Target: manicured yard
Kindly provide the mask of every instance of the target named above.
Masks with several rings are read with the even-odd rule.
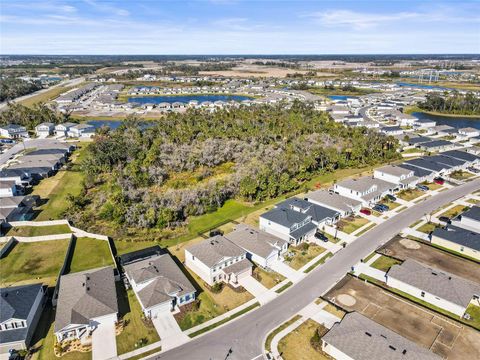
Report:
[[[315,244],[309,244],[305,243],[296,247],[290,246],[287,253],[285,256],[285,260],[288,265],[294,269],[298,270],[310,261],[325,251],[325,249]],[[293,256],[287,256],[287,254],[290,255],[290,253],[293,253]]]
[[[64,234],[71,233],[70,227],[65,224],[63,225],[41,226],[29,226],[13,227],[8,230],[6,235],[11,236],[29,237],[49,235],[60,234]]]
[[[371,264],[371,268],[372,267],[385,272],[389,270],[391,266],[398,264],[402,263],[401,262],[393,258],[382,255]]]
[[[152,323],[147,322],[142,319],[143,314],[139,303],[134,293],[131,289],[126,292],[121,288],[122,284],[116,284],[118,285],[120,317],[121,315],[126,324],[123,330],[116,338],[118,355],[134,350],[136,348],[135,344],[143,343],[143,346],[159,341],[160,339]]]
[[[323,336],[328,330],[313,320],[309,319],[302,324],[282,339],[280,341],[278,347],[279,352],[281,353],[284,360],[327,360],[332,358],[316,349],[311,345],[311,340],[315,335],[316,331],[320,328],[320,332]]]
[[[117,254],[120,255],[130,252],[138,250],[157,245],[160,245],[160,243],[155,241],[119,241],[121,240],[117,241],[114,240],[115,247],[117,251]]]
[[[428,234],[433,231],[436,227],[437,225],[433,223],[425,223],[425,224],[416,229],[417,230],[424,233]]]
[[[356,230],[370,222],[369,221],[369,220],[359,216],[354,216],[356,217],[351,217],[343,219],[338,222],[338,229],[348,234],[352,233]]]
[[[67,194],[75,195],[79,195],[83,187],[84,174],[79,168],[80,161],[84,158],[85,154],[86,145],[79,144],[77,149],[72,155],[71,159],[73,164],[70,170],[63,169],[59,171],[54,176],[42,180],[39,184],[35,186],[32,194],[38,195],[43,199],[49,200],[37,209],[41,211],[36,220],[53,220],[61,219],[68,205]]]
[[[445,211],[438,216],[445,216],[449,218],[453,218],[457,216],[468,209],[469,208],[463,205],[457,205]]]
[[[304,273],[308,273],[314,269],[318,266],[324,263],[329,258],[333,256],[334,255],[330,252],[329,252],[326,254],[321,258],[313,264],[308,267],[308,268],[304,270]]]
[[[469,199],[465,201],[474,205],[476,205],[480,202],[478,200],[474,199]]]
[[[53,285],[63,264],[69,242],[69,240],[55,240],[53,241],[46,241],[26,243],[22,242],[17,243],[6,257],[0,260],[0,282],[2,286],[19,282],[25,283],[42,282],[49,285]]]
[[[273,287],[284,280],[285,280],[285,277],[271,270],[267,271],[258,266],[256,266],[253,271],[253,276],[259,281],[267,288],[269,289]]]
[[[467,323],[471,323],[472,325],[478,329],[480,329],[480,306],[474,305],[475,304],[470,304],[467,308],[466,313],[467,313],[471,316],[471,320],[467,320],[466,319]]]
[[[397,197],[406,201],[410,201],[419,197],[425,193],[425,192],[422,191],[418,189],[408,189],[410,190],[406,190],[400,191],[397,195]]]
[[[77,238],[72,259],[70,266],[70,273],[78,272],[90,269],[112,265],[113,265],[113,260],[110,251],[108,241],[89,238]]]

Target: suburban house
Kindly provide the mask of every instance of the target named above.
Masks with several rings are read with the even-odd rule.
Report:
[[[7,197],[9,197],[18,195],[18,193],[16,184],[15,180],[0,180],[0,198]]]
[[[315,234],[317,227],[312,221],[312,216],[289,208],[277,207],[259,216],[259,226],[260,230],[267,232],[284,240],[295,246],[302,242],[306,241]]]
[[[158,313],[165,311],[172,311],[178,306],[183,306],[195,300],[195,288],[183,273],[168,253],[162,253],[162,251],[158,246],[154,246],[127,254],[120,257],[123,270],[128,281],[136,295],[145,316],[152,318],[156,317]]]
[[[480,305],[479,299],[480,293],[480,285],[451,274],[425,265],[411,259],[407,259],[400,265],[393,265],[386,274],[386,284],[391,287],[398,289],[414,297],[462,317],[470,303]]]
[[[480,164],[480,157],[472,153],[466,152],[467,151],[455,150],[450,150],[452,151],[447,151],[442,153],[442,156],[445,156],[450,157],[456,159],[462,160],[466,162],[467,167],[476,165]]]
[[[433,178],[438,176],[442,176],[451,172],[450,170],[450,166],[436,162],[431,160],[431,157],[422,157],[424,158],[419,158],[406,161],[398,166],[404,167],[407,165],[427,170],[432,173],[429,177]]]
[[[52,135],[54,130],[55,126],[53,123],[49,122],[45,122],[40,124],[35,127],[36,136],[44,138],[49,136]]]
[[[330,191],[322,190],[317,190],[306,194],[306,201],[331,209],[339,213],[342,218],[349,215],[358,213],[361,209],[362,203],[361,201],[355,200],[349,197],[346,197]]]
[[[416,360],[420,359],[425,360],[438,360],[443,359],[426,348],[420,346],[404,337],[357,312],[353,312],[345,315],[340,323],[336,323],[322,338],[322,350],[333,358],[340,360]]]
[[[427,119],[419,119],[412,125],[417,129],[427,129],[432,128],[436,126],[436,121]]]
[[[73,126],[77,125],[76,123],[66,122],[67,123],[57,124],[55,127],[55,135],[64,137],[68,135],[68,133]]]
[[[476,259],[480,261],[480,233],[479,233],[456,226],[450,225],[445,229],[441,228],[434,229],[430,236],[432,244],[438,245],[443,247]],[[452,222],[456,224],[459,222]]]
[[[20,169],[15,169],[8,168],[0,170],[0,180],[5,181],[11,180],[15,181],[15,184],[21,186],[25,186],[29,185],[32,179],[31,178],[29,174],[25,171]]]
[[[472,230],[480,232],[480,206],[472,206],[470,209],[464,212],[458,216],[455,222],[455,224],[466,229],[472,229]]]
[[[83,339],[90,337],[91,333],[102,323],[116,323],[118,315],[118,305],[113,267],[104,267],[61,276],[54,327],[54,333],[59,342],[66,340]]]
[[[7,124],[9,125],[4,125],[0,126],[0,137],[8,138],[10,139],[27,138],[29,137],[28,133],[25,127],[20,125],[14,124]]]
[[[218,282],[223,282],[231,284],[234,286],[238,286],[238,280],[252,274],[252,264],[247,258],[247,254],[245,250],[235,244],[224,236],[217,235],[185,249],[185,262],[186,266],[196,273],[204,281],[211,286]]]
[[[480,135],[480,131],[477,129],[470,127],[465,127],[467,128],[462,128],[458,129],[458,133],[461,137],[465,138],[469,138],[478,136]]]
[[[225,235],[226,238],[241,248],[246,251],[248,259],[258,264],[263,267],[269,267],[274,262],[278,260],[287,250],[288,246],[288,242],[269,233],[255,229],[245,224],[238,224],[234,231]]]
[[[88,138],[92,137],[95,133],[95,127],[92,125],[84,123],[80,123],[82,124],[77,124],[73,126],[71,126],[67,133],[68,138],[69,137],[80,138]]]
[[[414,171],[410,169],[406,169],[398,166],[392,165],[388,165],[374,170],[373,176],[375,178],[396,184],[400,189],[409,188],[413,188],[417,184],[419,179],[414,175]]]
[[[385,126],[380,129],[380,133],[381,132],[387,135],[398,135],[403,134],[404,130],[399,126]]]
[[[46,288],[41,284],[33,284],[29,285],[25,285],[9,287],[0,289],[0,356],[8,355],[8,351],[12,349],[19,350],[27,349],[30,345],[31,339],[42,313],[46,298]]]
[[[312,221],[318,228],[325,224],[331,225],[332,224],[339,220],[340,214],[336,211],[331,209],[296,197],[292,197],[276,205],[276,207],[289,209],[305,214],[312,216]]]
[[[418,145],[419,148],[425,151],[433,152],[438,151],[444,151],[453,149],[455,146],[455,144],[449,141],[445,140],[435,140],[433,141],[425,142]]]
[[[32,212],[33,207],[36,206],[40,198],[38,195],[29,195],[27,196],[19,196],[5,197],[1,199],[0,204],[0,223],[4,222],[17,221],[21,221],[28,220]]]
[[[347,179],[334,184],[333,191],[343,196],[352,198],[361,202],[365,206],[371,206],[382,199],[386,194],[391,194],[398,189],[397,184],[369,176],[352,179]]]

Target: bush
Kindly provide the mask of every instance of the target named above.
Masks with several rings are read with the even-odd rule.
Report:
[[[299,246],[299,249],[303,251],[307,251],[309,249],[310,245],[309,243],[303,242],[305,243],[301,243]]]
[[[214,293],[220,293],[222,291],[223,287],[224,284],[222,282],[218,282],[216,283],[211,287],[211,291]]]
[[[310,342],[312,346],[315,350],[320,351],[322,347],[322,342],[321,337],[322,337],[319,331],[321,329],[317,329],[315,332],[315,333],[311,339],[310,338]]]

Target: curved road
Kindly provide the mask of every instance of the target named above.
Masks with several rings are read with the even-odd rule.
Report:
[[[280,296],[263,306],[226,325],[222,326],[179,347],[149,358],[154,359],[182,360],[186,359],[203,360],[225,360],[230,348],[233,352],[228,356],[228,360],[240,360],[261,359],[264,339],[270,331],[287,320],[318,297],[326,292],[350,270],[352,265],[356,264],[379,246],[389,240],[403,229],[430,212],[450,202],[476,190],[480,189],[480,178],[440,193],[417,204],[372,229],[339,252],[327,262],[314,270],[302,280],[289,288]]]

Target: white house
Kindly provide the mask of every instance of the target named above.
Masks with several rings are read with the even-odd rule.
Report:
[[[65,340],[82,339],[90,337],[93,331],[95,331],[100,323],[116,323],[118,318],[118,305],[114,274],[114,269],[111,267],[105,267],[61,276],[54,327],[54,333],[59,343]]]
[[[463,137],[468,138],[475,137],[480,135],[480,131],[477,129],[470,127],[465,127],[467,128],[462,128],[458,129],[458,134]]]
[[[0,180],[0,198],[5,197],[10,197],[18,195],[17,190],[16,184],[15,180]]]
[[[13,139],[24,138],[28,138],[29,136],[27,131],[25,127],[15,124],[7,124],[9,125],[4,125],[0,126],[0,137],[8,138]]]
[[[371,206],[382,199],[386,194],[391,194],[398,189],[397,184],[376,178],[366,176],[354,179],[347,179],[337,183],[334,185],[333,190],[340,195],[360,201],[365,206]]]
[[[88,138],[92,137],[95,133],[95,127],[92,125],[84,123],[80,124],[77,124],[71,127],[67,133],[68,137],[83,138]]]
[[[29,348],[31,344],[31,340],[41,315],[46,299],[46,288],[41,284],[34,284],[30,285],[14,286],[0,289],[0,357],[8,358],[8,351],[12,349],[19,350],[24,350]]]
[[[338,212],[341,217],[345,217],[353,214],[357,214],[361,210],[362,202],[351,198],[340,195],[331,191],[321,190],[317,190],[307,194],[306,199],[307,201],[330,209]]]
[[[72,127],[77,125],[79,125],[74,123],[68,122],[64,123],[55,125],[55,135],[63,137],[65,137],[69,134],[68,133]]]
[[[388,165],[374,170],[374,178],[386,181],[390,183],[396,184],[400,189],[407,188],[413,188],[417,184],[419,179],[414,174],[413,170],[400,167],[393,165]]]
[[[431,243],[451,250],[478,260],[480,261],[480,233],[461,227],[460,221],[453,221],[451,223],[456,225],[450,225],[446,228],[435,228],[433,232],[431,233],[430,238]]]
[[[288,242],[266,232],[255,229],[245,224],[238,224],[234,231],[225,235],[226,238],[246,251],[248,259],[264,267],[268,267],[275,261],[281,258],[282,254],[286,253],[288,246]]]
[[[473,206],[468,210],[464,212],[460,215],[458,217],[458,225],[467,229],[471,229],[475,231],[480,232],[480,207],[478,206]]]
[[[49,122],[45,122],[40,124],[35,127],[35,131],[37,136],[43,138],[47,137],[53,134],[53,133],[55,126],[53,123]]]
[[[414,297],[457,315],[462,318],[470,302],[480,306],[479,298],[480,294],[480,285],[451,274],[422,264],[412,259],[407,259],[400,265],[393,265],[386,274],[386,284],[391,287],[402,291]]]
[[[151,248],[147,248],[136,252],[124,255],[120,258],[127,259],[130,261],[123,261],[122,266],[125,274],[136,295],[145,316],[152,318],[165,311],[171,311],[177,307],[185,305],[195,300],[195,288],[179,268],[168,253],[148,252]],[[135,253],[141,253],[141,256],[136,256]]]
[[[185,264],[209,285],[211,286],[217,282],[223,282],[232,284],[234,286],[238,286],[238,280],[252,274],[252,264],[247,258],[247,252],[223,236],[217,235],[185,249]]]
[[[401,127],[397,126],[385,126],[380,129],[380,132],[385,133],[383,134],[394,136],[403,134],[404,130]]]

